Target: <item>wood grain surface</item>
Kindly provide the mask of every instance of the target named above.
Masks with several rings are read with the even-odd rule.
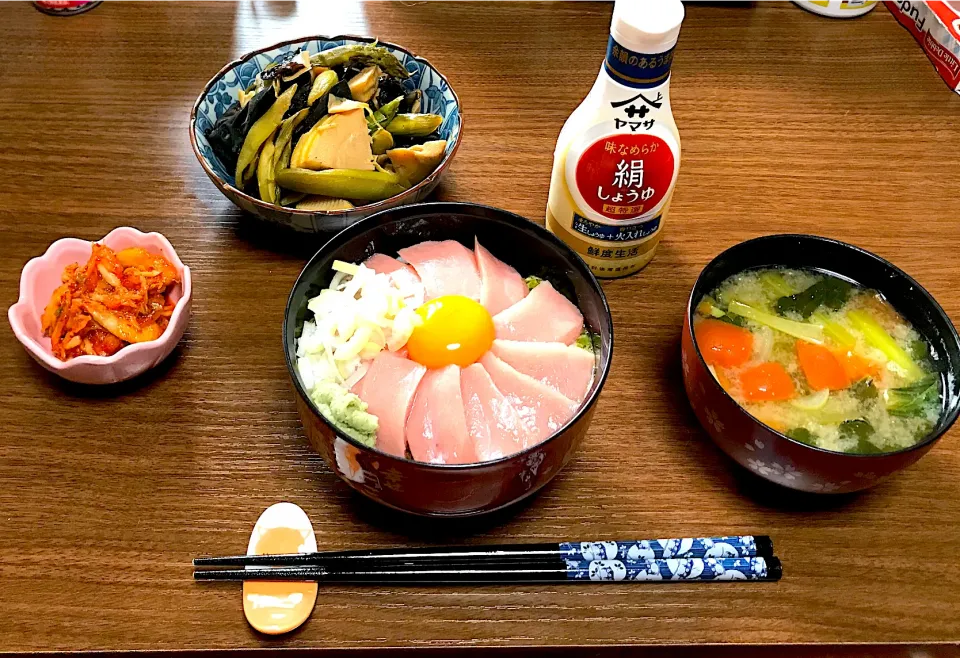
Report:
[[[780,3],[689,4],[672,76],[673,103],[683,142],[683,160],[665,239],[654,262],[638,276],[603,284],[614,313],[617,341],[613,367],[584,447],[563,473],[535,499],[493,517],[454,523],[417,520],[387,512],[351,493],[310,449],[298,420],[281,351],[280,329],[286,296],[315,242],[258,225],[218,194],[191,153],[187,130],[189,110],[206,81],[227,61],[247,50],[307,34],[367,33],[406,45],[444,71],[464,101],[464,144],[435,198],[487,202],[542,222],[555,136],[594,80],[604,54],[611,4],[248,2],[239,4],[107,3],[75,19],[44,16],[25,3],[0,3],[0,302],[15,302],[21,266],[61,236],[97,239],[119,224],[163,232],[194,272],[194,314],[180,348],[156,371],[131,384],[99,389],[69,385],[35,365],[7,329],[0,336],[0,650],[185,650],[271,647],[348,649],[728,644],[813,643],[955,643],[959,641],[960,437],[955,429],[918,465],[863,495],[804,497],[760,482],[720,454],[696,423],[682,390],[679,362],[680,318],[693,281],[708,259],[739,240],[775,232],[812,232],[849,241],[888,257],[918,279],[956,320],[960,317],[960,219],[958,126],[960,99],[941,82],[919,47],[883,6],[860,20],[829,20]],[[281,499],[300,504],[313,519],[319,546],[328,549],[409,544],[766,533],[774,537],[786,571],[780,584],[548,586],[421,589],[334,587],[324,589],[312,618],[297,632],[283,638],[258,637],[243,620],[239,587],[193,583],[189,562],[195,555],[241,553],[258,513]],[[943,644],[920,655],[953,651]]]

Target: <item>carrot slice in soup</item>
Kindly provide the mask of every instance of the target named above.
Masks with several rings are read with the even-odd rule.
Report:
[[[719,320],[704,319],[695,326],[695,337],[706,364],[724,367],[734,367],[741,366],[749,360],[753,350],[753,335],[750,331]]]
[[[876,377],[878,373],[877,368],[867,360],[855,354],[851,351],[842,349],[834,352],[850,383],[856,382],[868,377]]]
[[[799,364],[811,389],[816,390],[841,390],[850,386],[851,381],[837,356],[829,348],[804,341],[798,340],[796,344],[796,350]]]
[[[792,379],[782,365],[774,362],[766,362],[743,371],[740,376],[740,381],[744,395],[748,401],[773,401],[790,399],[796,396],[796,388]]]

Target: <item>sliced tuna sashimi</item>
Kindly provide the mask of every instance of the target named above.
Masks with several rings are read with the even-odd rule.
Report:
[[[535,434],[529,426],[523,421],[514,405],[498,390],[487,371],[478,362],[461,371],[461,388],[468,433],[474,444],[477,456],[481,460],[486,461],[517,453],[523,449],[538,442]]]
[[[538,285],[523,299],[494,316],[494,322],[497,338],[521,341],[559,342],[569,346],[583,331],[583,317],[575,305],[553,288],[549,281],[543,281]]]
[[[496,339],[493,344],[491,352],[517,370],[553,388],[578,404],[583,400],[593,376],[595,360],[591,353],[581,348],[554,342],[524,342]]]
[[[480,302],[492,316],[512,306],[524,298],[528,292],[528,286],[518,272],[513,268],[495,257],[475,240],[475,253],[481,280],[480,297]]]
[[[398,251],[399,255],[414,267],[424,286],[427,300],[446,295],[461,295],[476,300],[480,299],[480,278],[473,252],[454,240],[426,241]]]
[[[489,352],[479,362],[487,372],[498,389],[514,406],[521,418],[534,433],[536,444],[544,440],[561,428],[574,414],[578,405],[558,392],[527,375],[521,373]]]
[[[473,445],[468,435],[460,386],[460,368],[454,364],[440,369],[428,370],[420,382],[406,425],[406,440],[412,455],[418,461],[434,463],[469,463],[477,461]]]
[[[413,267],[394,258],[380,253],[375,253],[362,263],[362,264],[378,273],[385,274],[391,277],[395,281],[395,285],[400,288],[416,283],[420,283],[420,279]]]
[[[384,349],[372,361],[367,372],[355,388],[360,388],[356,392],[368,406],[368,412],[378,417],[377,447],[384,452],[400,457],[405,456],[405,427],[408,414],[417,389],[426,372],[426,367]]]

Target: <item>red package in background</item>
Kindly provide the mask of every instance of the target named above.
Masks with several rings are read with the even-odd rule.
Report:
[[[955,92],[960,93],[960,0],[933,1],[925,2],[906,0],[885,0],[885,4],[895,18],[908,30],[923,49],[941,77]]]

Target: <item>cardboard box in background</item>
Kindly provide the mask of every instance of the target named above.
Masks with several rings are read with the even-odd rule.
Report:
[[[918,0],[885,0],[884,3],[893,15],[913,36],[923,49],[941,77],[955,92],[960,93],[960,1],[956,0],[922,2]]]

